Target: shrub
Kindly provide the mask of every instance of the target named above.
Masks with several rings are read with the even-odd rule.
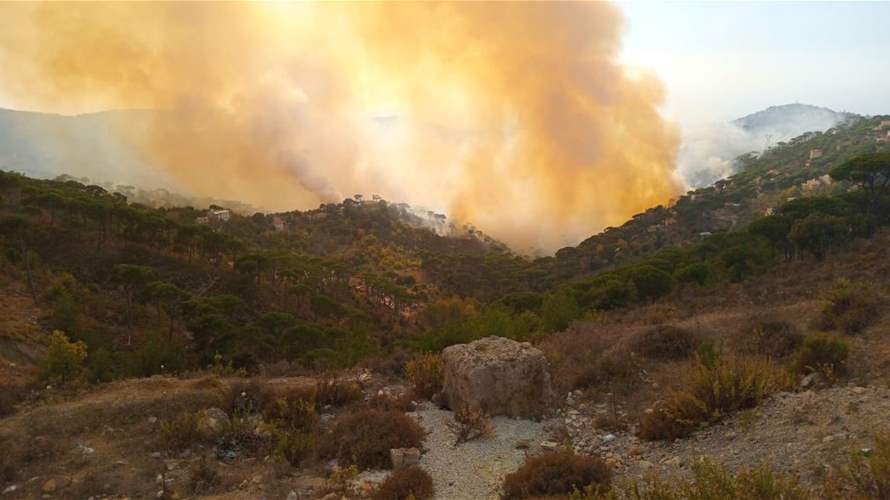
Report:
[[[267,405],[264,416],[267,421],[274,424],[285,431],[303,431],[305,432],[314,430],[318,423],[318,416],[316,412],[315,402],[299,397],[285,397],[279,398]]]
[[[854,453],[851,458],[850,466],[843,472],[842,477],[854,490],[865,498],[878,498],[883,499],[890,498],[890,434],[881,433],[876,436],[874,449],[869,457],[865,457],[860,453]]]
[[[795,352],[803,342],[804,336],[792,325],[783,321],[768,320],[755,322],[743,330],[737,338],[738,350],[747,354],[778,358],[784,358]]]
[[[332,458],[337,458],[342,464],[354,464],[362,468],[385,468],[390,466],[390,449],[420,447],[424,437],[424,431],[411,417],[396,411],[384,411],[367,409],[354,411],[340,416],[326,436],[323,445],[323,455]]]
[[[221,478],[220,474],[215,468],[211,466],[207,459],[202,457],[202,458],[191,471],[188,478],[188,489],[195,495],[204,495],[210,492],[219,485]]]
[[[849,350],[847,342],[842,338],[825,334],[815,334],[807,337],[797,352],[794,361],[794,369],[800,373],[807,373],[817,371],[831,373],[843,373],[845,369],[845,363]]]
[[[688,358],[695,350],[700,341],[697,335],[693,332],[683,328],[667,325],[659,325],[642,333],[635,338],[632,345],[634,351],[647,358],[665,361],[683,359]]]
[[[639,368],[631,353],[623,349],[618,349],[607,352],[594,361],[588,368],[580,372],[574,380],[572,386],[576,389],[595,387],[607,387],[614,391],[625,392],[637,385],[640,381]]]
[[[789,374],[767,359],[750,357],[717,358],[709,363],[697,360],[681,381],[683,389],[674,392],[651,411],[644,413],[640,423],[639,436],[644,439],[672,439],[689,435],[701,425],[715,422],[736,411],[754,407],[770,394],[791,387]]]
[[[373,495],[373,500],[427,500],[433,498],[434,492],[432,479],[429,474],[416,465],[406,468],[394,471],[383,481]]]
[[[690,481],[678,478],[666,480],[653,474],[646,477],[640,482],[630,482],[624,485],[620,494],[613,495],[621,498],[663,500],[677,500],[682,499],[701,500],[802,500],[813,498],[800,484],[798,478],[792,475],[776,473],[767,465],[741,470],[734,475],[721,466],[706,460],[700,460],[692,464],[693,477]]]
[[[846,279],[840,279],[829,295],[829,303],[823,308],[817,321],[817,327],[827,330],[839,330],[849,334],[861,333],[865,328],[873,323],[880,315],[883,300],[878,290],[871,283],[857,282],[852,282]]]
[[[44,359],[41,374],[43,380],[64,384],[79,378],[82,374],[84,361],[87,357],[87,345],[81,341],[75,342],[69,341],[68,337],[61,331],[55,330],[52,334],[46,358]]]
[[[489,418],[481,409],[471,407],[467,405],[462,405],[453,413],[454,421],[449,424],[456,437],[456,444],[462,443],[483,437],[489,436],[493,431],[493,427]]]
[[[0,418],[2,418],[12,414],[15,410],[15,405],[21,398],[21,392],[18,387],[11,385],[4,385],[0,384]]]
[[[653,300],[669,293],[672,288],[672,278],[668,273],[650,265],[641,265],[641,266],[630,268],[626,271],[629,279],[634,285],[636,289],[638,299],[642,301]]]
[[[592,491],[599,494],[609,491],[611,480],[611,472],[605,462],[597,457],[576,455],[568,451],[544,453],[533,457],[528,457],[517,471],[506,476],[503,484],[504,496],[506,500],[546,496],[568,495],[576,491]]]
[[[315,435],[310,433],[299,431],[278,432],[275,448],[275,454],[283,458],[294,467],[299,467],[304,462],[313,456],[316,450],[317,442]]]
[[[224,396],[221,404],[222,408],[226,410],[229,415],[247,415],[259,413],[266,409],[274,400],[272,393],[262,382],[256,379],[252,379],[248,381],[239,381],[231,385],[228,391]]]
[[[357,382],[333,378],[322,378],[317,382],[316,391],[316,404],[322,407],[328,406],[339,407],[360,399],[364,396],[361,388]]]
[[[405,366],[405,373],[407,378],[412,385],[415,396],[424,399],[430,399],[442,390],[444,373],[444,366],[440,356],[435,354],[424,354],[408,362]]]
[[[182,450],[190,447],[203,441],[205,437],[200,430],[201,412],[185,412],[170,420],[161,422],[161,438],[163,443],[166,448],[174,450]]]

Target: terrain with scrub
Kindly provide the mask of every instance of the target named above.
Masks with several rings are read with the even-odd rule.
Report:
[[[744,162],[744,170],[713,187],[693,192],[549,258],[523,257],[467,225],[433,232],[415,212],[393,203],[355,199],[302,213],[240,215],[209,222],[201,209],[135,204],[103,188],[69,179],[47,181],[0,173],[0,498],[376,498],[381,499],[592,498],[890,498],[890,285],[889,161],[885,147],[871,136],[877,119],[862,119],[831,132],[804,136]],[[816,147],[833,152],[813,162],[806,153]]]

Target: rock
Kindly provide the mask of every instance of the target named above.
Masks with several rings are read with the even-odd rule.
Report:
[[[3,496],[4,495],[8,493],[11,493],[17,490],[18,486],[13,484],[5,488],[2,492]]]
[[[866,392],[866,388],[859,386],[855,387],[853,387],[852,391],[856,394],[862,394]]]
[[[198,423],[198,429],[202,434],[209,435],[214,435],[220,432],[229,422],[229,417],[223,410],[213,407],[215,408],[209,408],[201,412],[200,419]]]
[[[419,462],[421,453],[419,449],[415,448],[399,448],[389,450],[393,469],[398,469],[415,465]]]
[[[608,443],[616,439],[615,435],[611,433],[609,433],[602,437],[602,443]]]
[[[821,374],[818,372],[814,372],[807,375],[802,379],[800,383],[800,387],[806,389],[814,386],[818,384],[821,380]]]
[[[637,464],[640,468],[644,470],[648,470],[652,468],[653,466],[652,462],[651,462],[647,460],[640,460]]]
[[[493,336],[481,339],[468,344],[453,345],[445,349],[442,354],[444,369],[443,401],[448,408],[455,409],[465,406],[482,410],[490,416],[501,415],[528,418],[540,418],[546,413],[552,398],[551,384],[547,361],[542,351],[529,344]]]
[[[527,439],[520,439],[516,442],[515,447],[516,449],[525,450],[529,449],[531,445],[530,441]]]
[[[311,475],[304,475],[298,477],[295,481],[294,486],[299,489],[304,490],[309,490],[318,491],[322,490],[328,486],[328,482],[325,478]]]
[[[298,500],[298,497],[295,491],[291,490],[293,491],[290,491],[286,498],[286,500]]]
[[[54,478],[52,478],[43,483],[41,490],[44,493],[52,493],[56,491],[59,487],[58,481]]]
[[[678,467],[682,465],[682,459],[678,456],[674,456],[663,461],[663,464],[670,466]]]
[[[558,445],[559,444],[553,441],[544,441],[540,443],[541,449],[545,451],[553,451],[557,449]]]

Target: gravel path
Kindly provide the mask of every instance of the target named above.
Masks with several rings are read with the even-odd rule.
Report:
[[[489,437],[454,446],[454,437],[448,426],[448,422],[452,421],[452,412],[439,409],[428,403],[419,407],[413,415],[429,433],[424,446],[427,451],[421,456],[420,465],[432,475],[437,499],[450,500],[474,499],[479,500],[500,498],[498,493],[503,477],[518,468],[527,453],[536,453],[540,451],[540,443],[546,440],[545,423],[501,417],[492,418],[494,433]],[[531,445],[528,450],[517,449],[515,445],[524,439]]]

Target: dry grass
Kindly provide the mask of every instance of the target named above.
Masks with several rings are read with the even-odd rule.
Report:
[[[843,278],[838,280],[828,297],[828,303],[821,312],[815,323],[817,327],[823,330],[838,330],[848,334],[857,334],[862,332],[880,317],[885,300],[882,294],[872,283],[864,281],[858,282]]]
[[[467,405],[461,405],[454,413],[454,420],[450,424],[451,429],[455,435],[456,440],[456,444],[458,444],[489,436],[493,433],[494,428],[487,414],[480,409],[471,407]]]
[[[641,417],[639,433],[640,437],[647,440],[670,439],[687,436],[700,426],[715,422],[739,410],[755,407],[766,397],[777,391],[790,388],[793,382],[790,374],[771,361],[763,358],[730,356],[725,358],[720,357],[712,361],[696,360],[681,377],[680,388]]]
[[[408,362],[405,366],[405,373],[406,377],[411,384],[415,396],[424,399],[431,399],[442,390],[444,378],[444,366],[441,357],[435,354],[425,354],[419,356]]]
[[[686,359],[694,353],[701,340],[701,336],[689,329],[671,325],[659,325],[644,331],[632,340],[631,349],[642,356],[654,360],[665,361]]]

